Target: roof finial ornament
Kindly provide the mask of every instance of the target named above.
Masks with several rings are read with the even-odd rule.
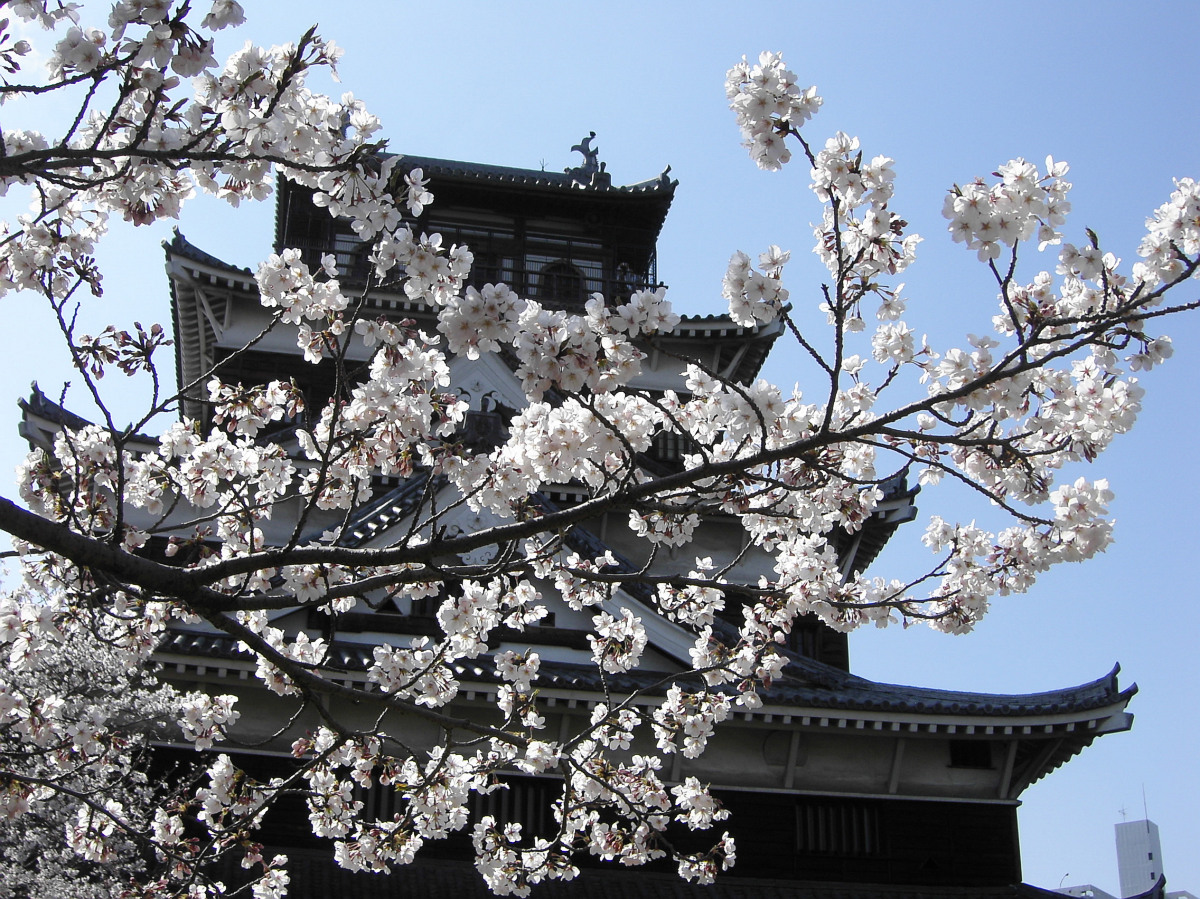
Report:
[[[572,147],[572,152],[580,152],[584,158],[583,165],[564,169],[578,186],[607,187],[611,185],[611,178],[605,170],[606,166],[598,160],[598,148],[593,148],[591,143],[597,135],[594,131],[590,131],[588,136]]]
[[[579,152],[583,155],[585,160],[583,170],[593,172],[598,170],[598,148],[591,148],[591,141],[595,139],[596,135],[595,131],[590,131],[588,136],[583,139],[580,143],[575,145],[571,148],[572,152]]]

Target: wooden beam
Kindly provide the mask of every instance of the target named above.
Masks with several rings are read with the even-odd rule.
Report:
[[[888,793],[893,794],[897,793],[900,779],[901,769],[905,746],[905,738],[899,737],[896,739],[888,785]]]
[[[1008,794],[1011,784],[1012,777],[1019,741],[1013,740],[1008,743],[1005,760],[1000,779],[997,794],[999,798],[1008,798]]]
[[[793,789],[795,780],[795,769],[798,755],[799,747],[800,734],[798,729],[792,729],[785,773],[784,785],[785,789]]]
[[[1014,784],[1010,785],[1009,795],[1001,798],[1015,798],[1021,791],[1032,783],[1037,773],[1043,768],[1062,746],[1065,740],[1061,737],[1048,743],[1031,763],[1026,766],[1021,776]]]

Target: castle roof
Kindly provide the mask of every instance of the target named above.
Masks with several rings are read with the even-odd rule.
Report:
[[[786,708],[811,711],[815,719],[833,717],[824,713],[877,713],[885,721],[888,715],[918,715],[935,724],[938,718],[976,719],[982,725],[983,719],[996,719],[992,726],[1009,727],[1018,719],[1057,716],[1084,719],[1097,712],[1108,718],[1118,706],[1122,709],[1137,692],[1136,684],[1123,689],[1118,685],[1119,665],[1103,676],[1083,684],[1030,694],[999,694],[898,685],[872,681],[792,652],[786,673],[762,694],[765,711],[743,713],[748,720],[756,715],[777,715]],[[601,675],[595,666],[544,659],[539,669],[538,685],[541,690],[567,690],[627,692],[642,690],[651,695],[665,693],[665,687],[656,691],[653,686],[664,680],[663,672],[640,671]],[[232,661],[246,658],[234,638],[221,633],[171,630],[157,652],[161,658],[177,656]],[[337,641],[330,645],[329,666],[349,672],[364,672],[374,663],[372,643]],[[450,665],[456,676],[480,686],[499,682],[489,662],[465,660]]]
[[[493,165],[404,154],[397,157],[397,167],[406,172],[420,167],[425,177],[441,180],[445,179],[516,187],[524,190],[570,190],[609,195],[672,196],[679,181],[669,178],[670,166],[657,177],[626,185],[612,185],[610,177],[592,178],[592,174],[609,174],[605,172],[592,173],[583,167],[568,169],[562,172]]]

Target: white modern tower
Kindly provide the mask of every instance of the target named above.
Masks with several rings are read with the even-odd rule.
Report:
[[[1140,894],[1151,888],[1157,881],[1163,870],[1159,832],[1156,824],[1148,820],[1117,823],[1115,831],[1121,896],[1128,897]]]

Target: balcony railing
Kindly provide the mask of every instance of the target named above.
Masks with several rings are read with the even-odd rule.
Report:
[[[613,264],[602,258],[593,246],[587,246],[588,254],[579,252],[586,248],[568,240],[529,242],[520,254],[510,240],[501,250],[492,245],[450,239],[469,236],[446,234],[444,244],[466,242],[474,254],[474,263],[467,283],[478,288],[488,283],[505,283],[521,296],[536,300],[554,308],[581,309],[592,293],[601,293],[609,302],[624,301],[636,290],[657,287],[653,262],[648,271],[639,273],[627,265]],[[336,236],[333,242],[289,239],[288,246],[300,249],[305,262],[312,268],[318,267],[324,254],[333,253],[339,277],[350,285],[364,283],[370,271],[369,246],[348,233]]]

